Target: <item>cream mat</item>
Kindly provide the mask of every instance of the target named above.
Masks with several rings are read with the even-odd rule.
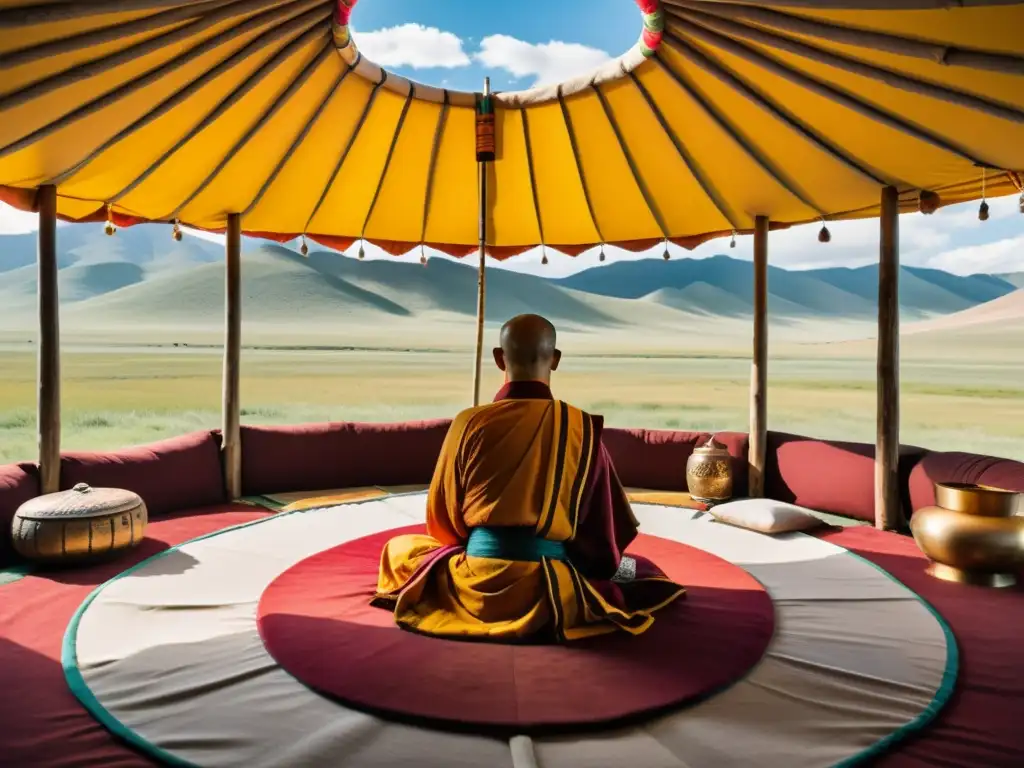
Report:
[[[441,732],[390,722],[343,707],[314,693],[276,666],[264,649],[256,630],[256,607],[262,591],[278,574],[310,555],[358,537],[424,520],[424,496],[416,493],[276,516],[188,543],[146,561],[97,589],[72,622],[65,640],[64,663],[73,691],[103,724],[146,751],[179,766],[330,766],[334,768],[451,768],[487,766],[514,768],[732,768],[823,768],[866,757],[892,736],[929,720],[951,688],[955,674],[955,648],[942,622],[911,592],[871,564],[827,542],[800,534],[771,537],[714,523],[702,512],[646,505],[634,506],[643,531],[707,550],[744,567],[764,584],[776,603],[776,634],[763,661],[743,680],[711,699],[640,726],[588,736],[502,740]]]

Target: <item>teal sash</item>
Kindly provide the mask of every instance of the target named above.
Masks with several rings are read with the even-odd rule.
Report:
[[[563,542],[539,538],[533,528],[521,527],[475,527],[471,529],[466,548],[466,554],[472,556],[517,561],[540,562],[542,558],[566,561],[568,556]]]

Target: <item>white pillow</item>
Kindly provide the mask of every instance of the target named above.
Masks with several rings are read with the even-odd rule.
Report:
[[[795,505],[769,499],[744,499],[713,506],[708,512],[718,521],[739,527],[768,534],[807,530],[822,525],[823,521],[811,514],[805,509]]]

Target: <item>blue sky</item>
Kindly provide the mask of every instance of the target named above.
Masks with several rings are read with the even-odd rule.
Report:
[[[641,32],[641,15],[633,0],[526,0],[470,3],[465,0],[360,0],[351,18],[357,45],[372,61],[413,80],[457,90],[481,90],[484,75],[490,76],[494,90],[520,89],[555,82],[586,73],[631,48]],[[1017,196],[991,200],[991,219],[983,224],[977,220],[977,202],[943,208],[931,216],[911,214],[901,217],[901,260],[906,265],[931,267],[962,274],[1024,271],[1024,217],[1018,211]],[[769,257],[774,265],[798,269],[831,266],[861,266],[878,260],[878,223],[874,220],[831,223],[832,243],[818,244],[816,223],[772,234]],[[597,250],[573,259],[548,251],[549,264],[543,266],[540,248],[501,265],[519,271],[558,276],[599,264]],[[742,236],[733,250],[725,239],[706,243],[691,253],[672,246],[673,256],[706,257],[721,253],[744,259],[752,259],[752,239]],[[17,212],[0,204],[0,233],[35,230],[35,215]],[[642,255],[606,248],[608,261],[661,257],[661,247]],[[368,258],[390,258],[372,246],[367,248]]]

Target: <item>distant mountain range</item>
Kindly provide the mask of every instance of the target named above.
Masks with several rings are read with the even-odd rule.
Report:
[[[189,236],[175,243],[166,226],[141,225],[122,230],[108,238],[99,224],[62,227],[58,235],[61,301],[67,318],[78,324],[103,326],[125,322],[215,324],[223,321],[223,251],[220,245]],[[425,270],[414,258],[361,262],[329,251],[313,250],[306,258],[287,247],[249,239],[243,246],[243,293],[248,317],[290,324],[326,321],[473,315],[476,308],[476,272],[471,265],[434,258]],[[643,260],[600,265],[560,280],[497,269],[488,271],[487,316],[496,321],[527,310],[542,313],[564,326],[586,328],[654,323],[671,327],[675,318],[707,316],[743,317],[752,312],[753,272],[751,263],[722,256],[705,259]],[[877,266],[860,268],[793,271],[769,267],[769,305],[772,318],[869,319],[876,314]],[[901,271],[900,300],[904,319],[913,320],[960,312],[1006,296],[1024,286],[1024,274],[958,276],[936,270],[905,267]],[[31,323],[36,303],[35,235],[0,236],[0,317]]]

